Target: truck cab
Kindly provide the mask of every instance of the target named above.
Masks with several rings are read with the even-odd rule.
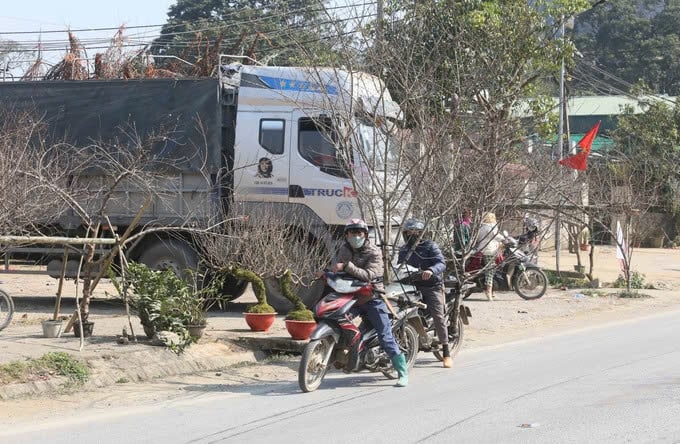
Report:
[[[234,201],[251,215],[264,202],[281,208],[284,219],[289,215],[302,216],[313,225],[332,227],[342,226],[351,218],[362,217],[357,195],[369,185],[368,172],[375,167],[375,160],[385,148],[377,145],[389,143],[389,134],[375,123],[397,120],[401,111],[378,78],[364,73],[325,68],[276,67],[233,64],[221,66],[221,85],[238,95],[234,147]]]

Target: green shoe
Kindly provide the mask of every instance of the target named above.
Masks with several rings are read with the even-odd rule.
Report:
[[[398,374],[398,380],[395,387],[406,387],[408,384],[408,371],[406,362],[404,354],[400,353],[391,357],[391,361]]]

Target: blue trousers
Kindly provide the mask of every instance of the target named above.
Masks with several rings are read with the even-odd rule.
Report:
[[[365,303],[352,307],[351,312],[353,316],[361,315],[369,321],[377,333],[380,345],[390,357],[397,355],[401,353],[400,349],[393,336],[387,307],[382,299],[373,299]]]

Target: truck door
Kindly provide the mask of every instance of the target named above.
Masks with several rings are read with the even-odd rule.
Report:
[[[288,202],[289,188],[289,173],[291,129],[291,114],[286,112],[269,112],[239,111],[236,124],[234,178],[235,196],[236,200],[245,201]]]
[[[344,225],[348,219],[359,216],[356,193],[347,172],[351,161],[351,151],[342,146],[338,140],[338,131],[330,117],[309,112],[296,111],[292,112],[293,130],[291,137],[290,176],[290,202],[306,205],[322,218],[327,225]]]

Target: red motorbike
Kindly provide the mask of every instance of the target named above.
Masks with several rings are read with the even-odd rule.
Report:
[[[494,273],[493,286],[495,290],[504,291],[514,291],[521,297],[526,300],[538,299],[544,295],[547,289],[548,280],[544,272],[534,263],[532,254],[525,252],[518,241],[504,232],[505,240],[503,244],[503,249],[496,257],[495,264],[483,264],[483,254],[479,252],[469,258],[465,265],[465,273],[471,277],[476,286],[470,293],[482,292],[485,287],[485,268],[494,267]],[[469,293],[462,298],[468,298]]]
[[[332,291],[315,304],[314,311],[317,326],[303,352],[298,371],[298,383],[303,392],[311,392],[319,387],[331,364],[337,369],[346,369],[346,371],[361,371],[382,372],[388,379],[396,379],[398,376],[388,355],[380,346],[376,330],[366,321],[362,319],[359,325],[360,337],[358,347],[351,347],[348,343],[348,335],[344,335],[340,324],[350,316],[350,310],[360,298],[370,297],[377,291],[372,283],[357,280],[344,273],[326,273],[325,280]],[[418,309],[421,303],[403,298],[396,298],[392,307],[391,324],[394,337],[401,350],[405,355],[408,368],[412,367],[415,362],[419,347],[418,333],[413,326],[409,324],[409,318],[418,316]],[[354,369],[347,369],[348,362],[358,363]]]

